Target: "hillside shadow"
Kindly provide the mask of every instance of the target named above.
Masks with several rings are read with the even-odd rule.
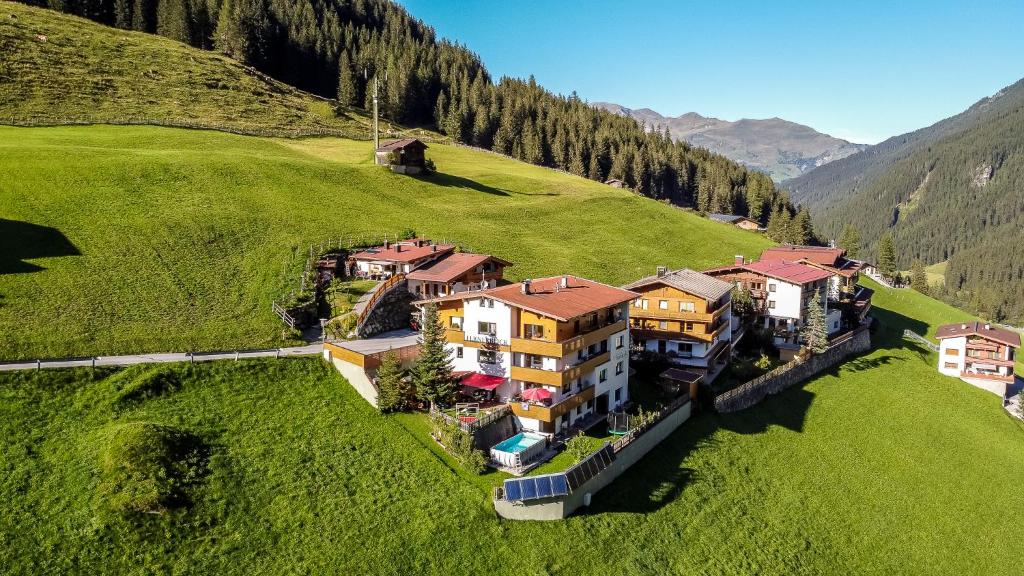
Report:
[[[508,191],[491,186],[466,178],[450,174],[438,172],[428,175],[416,176],[417,178],[430,183],[444,187],[463,188],[498,196],[510,196]]]
[[[46,269],[40,266],[26,261],[32,259],[82,255],[76,246],[61,232],[55,228],[14,220],[0,219],[0,275],[35,272]]]

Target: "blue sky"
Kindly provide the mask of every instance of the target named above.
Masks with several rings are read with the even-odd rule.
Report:
[[[774,2],[640,2],[532,0],[504,1],[399,0],[414,15],[435,28],[439,35],[462,43],[479,54],[494,77],[534,75],[547,89],[566,94],[574,90],[586,101],[612,101],[633,108],[648,107],[668,116],[694,111],[723,119],[782,117],[855,142],[872,143],[931,124],[1024,77],[1024,0],[977,2],[918,1]]]

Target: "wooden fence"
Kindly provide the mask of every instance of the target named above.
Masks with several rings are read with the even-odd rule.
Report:
[[[502,405],[487,413],[482,417],[470,422],[463,421],[456,417],[447,413],[434,405],[430,405],[430,415],[439,415],[448,421],[458,425],[463,431],[470,434],[491,424],[502,418],[511,412],[511,408],[507,405]]]
[[[362,327],[377,303],[386,293],[400,283],[405,282],[406,275],[401,273],[392,276],[378,286],[360,314],[357,321],[357,328]]]
[[[903,333],[904,337],[921,343],[927,347],[934,352],[938,352],[940,346],[930,341],[926,338],[906,328]]]

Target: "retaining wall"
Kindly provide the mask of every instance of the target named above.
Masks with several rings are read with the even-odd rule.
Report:
[[[402,286],[396,286],[390,289],[373,304],[373,308],[368,315],[363,325],[358,328],[358,338],[368,338],[382,333],[405,328],[409,328],[412,311],[412,303],[416,298],[408,292],[403,282]]]
[[[593,495],[610,484],[630,467],[638,461],[686,421],[691,415],[693,402],[690,401],[678,408],[617,452],[609,467],[599,473],[567,496],[524,502],[516,502],[505,500],[494,500],[495,509],[499,516],[507,519],[548,521],[564,519],[583,506],[589,506]]]
[[[861,326],[853,331],[846,339],[829,347],[825,352],[813,355],[807,360],[795,360],[763,376],[717,396],[714,401],[715,409],[721,413],[728,413],[746,409],[759,403],[768,396],[780,393],[788,388],[840,363],[849,355],[862,353],[871,349],[870,333],[866,326]]]
[[[482,428],[473,431],[474,447],[484,451],[489,454],[489,449],[504,440],[513,436],[518,432],[517,421],[513,414],[510,412],[504,416]]]

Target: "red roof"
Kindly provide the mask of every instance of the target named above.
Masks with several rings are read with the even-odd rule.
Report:
[[[466,253],[451,253],[443,258],[427,264],[408,274],[408,278],[412,280],[439,282],[451,282],[474,270],[477,266],[489,261],[493,261],[503,266],[510,266],[509,262],[489,255]]]
[[[758,261],[744,265],[742,268],[759,274],[795,284],[804,284],[828,278],[832,276],[831,272],[802,263],[781,261]]]
[[[351,255],[349,259],[360,260],[398,262],[414,262],[426,258],[441,256],[454,250],[454,245],[447,244],[437,245],[430,245],[428,241],[416,240],[405,241],[390,245],[386,248],[382,246],[368,249]]]
[[[978,321],[942,325],[936,331],[936,338],[940,340],[944,339],[971,335],[998,342],[1015,348],[1020,347],[1021,341],[1020,334],[1011,330],[996,328]]]
[[[468,291],[440,297],[421,300],[418,304],[487,297],[545,316],[564,321],[636,299],[640,294],[597,282],[573,276],[558,276],[531,280],[529,293],[523,293],[523,282],[511,284],[485,290]],[[562,287],[564,277],[566,286]]]
[[[460,384],[464,386],[486,390],[494,390],[506,381],[505,377],[488,375],[480,373],[472,373],[462,379]]]
[[[839,248],[809,246],[783,245],[763,250],[760,261],[784,261],[793,262],[803,259],[816,263],[830,266],[839,267],[839,261],[846,253],[845,249]]]

